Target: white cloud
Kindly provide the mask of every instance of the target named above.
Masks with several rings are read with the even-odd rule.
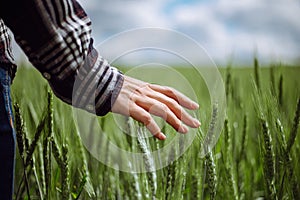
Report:
[[[113,35],[129,29],[145,27],[158,27],[172,29],[182,32],[191,37],[204,46],[213,59],[224,65],[228,60],[229,56],[233,53],[235,62],[240,63],[251,64],[253,59],[254,51],[256,51],[263,62],[267,63],[274,59],[290,62],[300,57],[300,26],[299,22],[300,16],[300,3],[295,0],[289,0],[285,1],[279,0],[266,1],[258,0],[245,0],[241,1],[225,0],[204,1],[164,0],[80,0],[81,4],[86,10],[93,22],[93,34],[96,43],[103,41]],[[189,47],[185,44],[177,44],[181,41],[175,41],[167,40],[176,47],[176,45],[186,46],[188,52]],[[114,46],[116,49],[129,42],[129,41],[122,41]],[[198,52],[190,52],[196,56]],[[133,44],[134,40],[130,40]]]
[[[271,3],[266,1],[241,1],[234,3],[234,1],[225,0],[221,1],[216,1],[208,3],[199,3],[192,5],[187,5],[176,8],[173,14],[177,29],[181,30],[188,34],[191,34],[194,38],[205,46],[212,57],[224,63],[229,54],[234,51],[235,58],[241,62],[247,60],[251,62],[255,49],[263,60],[267,62],[274,58],[274,56],[283,61],[290,61],[299,57],[300,45],[300,26],[298,20],[300,17],[300,10],[299,3],[295,1],[285,2],[287,1],[276,1]]]

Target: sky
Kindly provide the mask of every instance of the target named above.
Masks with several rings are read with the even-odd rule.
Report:
[[[244,0],[240,1],[236,0],[140,0],[80,0],[80,2],[93,22],[93,35],[96,44],[101,43],[116,34],[126,31],[138,28],[152,27],[164,29],[174,30],[186,35],[194,40],[204,48],[207,53],[217,65],[226,65],[231,62],[234,65],[251,65],[255,55],[259,58],[260,62],[267,65],[280,62],[290,64],[300,63],[300,3],[296,0]],[[173,40],[169,45],[181,43],[180,45],[186,46],[186,51],[189,52],[189,46],[182,41]],[[122,46],[122,42],[112,47],[118,49],[118,45]],[[139,59],[137,54],[135,59]],[[133,39],[129,42],[135,42]]]

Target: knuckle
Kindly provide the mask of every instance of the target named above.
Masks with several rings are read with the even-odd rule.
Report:
[[[143,94],[143,88],[141,87],[139,87],[135,89],[135,94]]]
[[[174,89],[172,87],[166,86],[165,88],[166,92],[171,93],[169,94],[174,94]]]
[[[135,102],[137,98],[137,94],[136,93],[132,93],[129,97],[129,99],[133,102]]]
[[[166,91],[165,89],[167,95],[174,99],[177,103],[178,100],[177,91],[173,88],[169,87],[166,87]]]
[[[143,93],[143,94],[147,96],[148,95],[151,93],[152,93],[151,85],[150,84],[146,84],[142,87],[144,88]]]
[[[167,105],[163,104],[161,104],[161,109],[163,112],[163,113],[167,114],[169,111],[170,110]]]
[[[150,84],[143,84],[141,85],[137,88],[135,89],[135,93],[139,94],[146,95],[147,93],[151,88],[150,89]]]
[[[151,84],[149,83],[145,83],[144,86],[145,88],[150,89],[151,89]]]
[[[184,110],[181,106],[177,104],[177,105],[174,106],[174,109],[176,113],[180,115],[184,114]]]
[[[143,125],[147,125],[151,123],[152,119],[151,115],[147,113],[143,114],[141,116],[142,122],[145,124]]]
[[[170,105],[177,110],[181,110],[181,108],[177,101],[174,99],[170,99],[169,102]]]

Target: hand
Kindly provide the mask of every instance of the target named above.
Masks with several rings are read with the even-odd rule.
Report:
[[[191,110],[199,109],[199,105],[173,88],[151,84],[126,76],[124,76],[124,82],[121,90],[112,108],[112,112],[121,114],[126,116],[130,116],[136,120],[143,123],[152,134],[157,138],[163,141],[166,137],[161,131],[159,127],[151,115],[152,114],[161,117],[166,121],[176,130],[181,133],[188,133],[188,128],[184,124],[188,125],[189,127],[196,128],[200,126],[200,122],[196,119],[190,116],[183,108],[184,107]]]

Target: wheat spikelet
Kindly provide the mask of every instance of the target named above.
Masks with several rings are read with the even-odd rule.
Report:
[[[263,135],[264,142],[265,156],[265,161],[267,165],[267,177],[270,181],[270,183],[273,179],[274,175],[274,157],[272,141],[271,135],[269,129],[268,124],[265,120],[261,119],[261,123]]]
[[[264,171],[267,187],[268,195],[270,199],[277,199],[276,193],[276,189],[274,184],[275,172],[275,167],[274,154],[272,142],[272,138],[270,133],[267,121],[263,119],[260,119],[261,121],[262,130],[264,143]]]
[[[259,90],[261,89],[260,85],[260,81],[259,66],[258,60],[255,56],[254,61],[254,70],[255,82],[258,89]]]
[[[210,195],[210,200],[215,199],[216,194],[217,182],[217,178],[214,159],[213,157],[212,150],[210,146],[211,142],[214,138],[215,126],[217,121],[218,109],[218,105],[219,104],[215,103],[213,105],[213,110],[211,120],[210,122],[208,131],[207,136],[205,139],[205,145],[204,149],[206,154],[205,157],[205,164],[207,171],[207,176],[208,184]]]
[[[14,104],[15,116],[16,132],[16,136],[19,152],[22,159],[24,159],[25,155],[25,151],[26,149],[24,139],[25,131],[24,122],[21,115],[20,110],[20,108],[18,104]]]
[[[240,153],[239,160],[242,160],[245,155],[246,145],[247,137],[248,123],[248,119],[246,114],[244,115],[243,124],[243,130],[242,134],[241,147]]]
[[[151,189],[152,194],[152,198],[155,199],[156,195],[157,185],[156,178],[157,180],[155,169],[155,164],[153,159],[151,155],[151,151],[149,150],[148,146],[144,137],[145,136],[143,127],[138,127],[138,137],[137,135],[138,146],[142,152],[143,154],[143,158],[147,172],[148,181]]]
[[[45,189],[45,195],[46,199],[49,199],[50,198],[49,194],[50,190],[51,176],[51,143],[52,139],[53,123],[53,97],[51,92],[50,91],[48,92],[47,101],[48,101],[47,110],[48,115],[47,120],[47,129],[45,130],[49,131],[44,135],[43,148],[43,159],[44,163]]]
[[[178,162],[174,161],[168,166],[167,170],[168,169],[167,175],[166,178],[167,178],[166,183],[166,189],[165,198],[166,200],[171,199],[171,197],[172,191],[175,186],[176,172],[176,170],[177,166],[176,168],[177,163]]]
[[[232,147],[231,136],[231,132],[228,119],[225,119],[224,124],[224,135],[225,151],[224,155],[225,161],[225,168],[226,180],[228,184],[231,194],[234,199],[237,199],[237,192],[235,186],[235,182],[233,174],[233,169],[232,165],[233,161],[232,156]]]
[[[67,153],[68,155],[68,150],[66,145],[64,144],[62,148],[62,153],[60,153],[60,152],[57,145],[53,139],[52,142],[52,152],[55,159],[61,171],[61,181],[62,189],[61,187],[62,194],[62,198],[65,199],[69,199],[69,189],[70,191],[69,184],[69,175],[68,160]]]
[[[294,174],[294,168],[292,163],[292,159],[289,151],[287,151],[287,145],[285,140],[284,129],[279,119],[277,119],[276,123],[276,127],[280,134],[281,138],[281,149],[283,156],[282,155],[284,162],[284,170],[286,171],[287,177],[289,181],[287,182],[290,184],[291,188],[291,192],[293,196],[293,199],[300,199],[299,185]],[[282,190],[284,186],[283,184],[284,182],[280,183],[282,184],[280,188]],[[281,192],[278,194],[281,195]]]
[[[215,138],[214,139],[215,126],[217,121],[218,109],[218,105],[219,104],[215,103],[213,104],[213,108],[211,120],[209,125],[208,132],[205,139],[204,140],[204,152],[206,153],[211,151],[211,147],[210,147],[212,142]]]
[[[128,135],[132,133],[132,125],[131,118],[127,117],[126,116],[125,124],[126,122],[125,126],[126,126],[125,130],[126,128],[125,133],[126,140],[128,144],[128,146],[131,150],[133,146],[132,138],[131,135]]]
[[[241,168],[241,161],[245,160],[246,162],[246,153],[245,153],[247,149],[246,149],[248,124],[248,118],[246,114],[245,113],[243,120],[243,127],[242,132],[241,145],[240,150],[238,156],[236,160],[236,168],[237,166],[236,173],[237,171],[236,179],[237,179],[236,183],[238,183],[234,189],[235,189],[234,195],[235,193],[235,199],[237,199],[241,198],[239,195],[244,193],[242,193],[244,185],[245,184],[241,184],[245,181],[245,176],[244,172],[245,168]],[[233,179],[233,176],[232,177]]]
[[[211,200],[215,199],[216,195],[217,187],[217,180],[216,167],[213,156],[212,152],[211,151],[207,153],[205,157],[205,163],[207,171],[208,189],[209,187],[210,198]]]
[[[181,173],[181,176],[183,179],[181,186],[180,191],[185,191],[186,187],[186,184],[187,172],[183,171],[185,172]],[[180,195],[180,199],[184,199],[184,193],[182,192],[180,192],[181,196]]]
[[[174,189],[175,185],[176,174],[177,166],[177,161],[173,159],[175,159],[176,151],[175,153],[175,148],[173,147],[170,152],[169,156],[168,157],[168,163],[170,163],[167,168],[166,183],[166,187],[165,198],[166,200],[171,199],[172,190]]]
[[[44,165],[43,150],[43,143],[39,142],[41,143],[38,143],[38,154],[39,154],[38,156],[39,172],[41,175],[40,179],[41,179],[42,184],[42,188],[43,194],[46,194],[46,189],[45,176],[44,171],[45,173]]]
[[[285,163],[287,175],[289,182],[290,183],[293,196],[293,199],[300,199],[299,183],[298,182],[295,175],[294,170],[292,163],[292,159],[288,151],[285,157]]]
[[[48,94],[48,113],[47,111],[48,115],[48,137],[51,137],[52,136],[53,128],[53,95],[51,91],[49,91]]]
[[[228,100],[229,96],[231,87],[231,80],[232,82],[231,78],[232,80],[231,73],[231,68],[230,65],[227,69],[226,78],[225,90],[226,92],[226,97]]]
[[[276,94],[275,85],[276,87],[275,80],[275,71],[274,73],[275,68],[273,64],[270,68],[270,87],[273,95],[275,96]]]
[[[292,128],[290,134],[287,144],[287,150],[289,153],[295,141],[295,139],[296,137],[299,124],[300,114],[300,96],[298,99],[297,107],[295,112],[295,116],[293,122]]]
[[[192,194],[191,195],[192,199],[199,199],[198,196],[199,198],[198,185],[199,187],[198,183],[199,185],[198,181],[199,183],[198,178],[199,174],[196,172],[192,174],[191,179],[191,188],[192,192],[191,192]]]
[[[68,156],[68,148],[66,144],[63,144],[62,149],[62,163],[61,170],[62,188],[62,195],[63,199],[69,199],[70,197],[69,177],[69,173]]]
[[[61,166],[63,165],[63,162],[61,154],[59,149],[58,148],[58,147],[55,141],[54,140],[50,141],[52,142],[52,150],[53,156],[55,159],[58,165]]]
[[[14,104],[16,123],[16,135],[19,151],[21,158],[23,166],[23,178],[20,184],[25,180],[25,184],[27,193],[27,196],[30,200],[30,194],[28,181],[26,172],[25,161],[26,146],[26,141],[28,144],[28,141],[26,137],[26,128],[21,114],[19,105],[17,104],[18,103]],[[16,197],[17,196],[18,198],[19,191],[21,187],[21,184],[20,187],[18,189]]]
[[[224,124],[224,138],[225,148],[225,152],[224,157],[225,155],[225,160],[226,166],[230,165],[231,161],[230,150],[231,149],[230,146],[230,136],[231,138],[230,133],[230,131],[228,119],[225,119]]]
[[[283,104],[283,75],[281,74],[280,76],[278,88],[279,92],[278,90],[278,101],[280,106],[284,105]]]
[[[51,160],[50,153],[50,149],[49,144],[51,141],[51,139],[49,138],[45,138],[43,144],[43,155],[44,171],[45,189],[45,193],[46,199],[49,199],[50,181],[51,173],[51,169],[50,158]]]

